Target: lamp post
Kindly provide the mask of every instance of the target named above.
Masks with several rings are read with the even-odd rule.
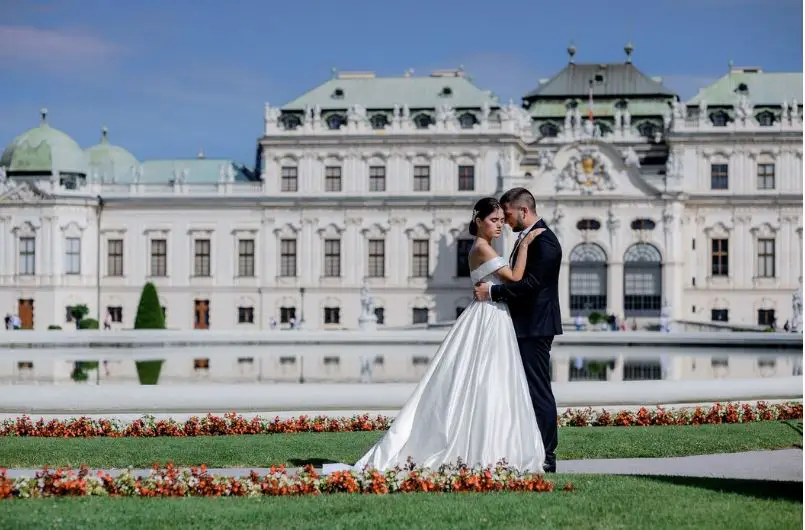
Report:
[[[300,310],[299,329],[301,329],[303,324],[304,324],[304,298],[305,290],[304,286],[299,288],[300,298]]]

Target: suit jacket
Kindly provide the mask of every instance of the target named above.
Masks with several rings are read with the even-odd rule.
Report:
[[[563,334],[559,300],[559,292],[558,285],[562,256],[561,246],[556,236],[541,218],[531,229],[546,228],[545,232],[539,235],[529,246],[525,271],[521,281],[491,286],[491,297],[493,301],[507,303],[512,317],[517,338],[553,336]],[[512,263],[516,262],[519,245],[513,250]]]

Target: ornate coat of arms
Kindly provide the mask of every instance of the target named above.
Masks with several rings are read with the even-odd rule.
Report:
[[[597,150],[585,149],[571,156],[569,160],[557,177],[556,184],[556,190],[579,191],[583,194],[591,194],[595,191],[610,190],[615,190],[615,183],[610,173],[609,165],[604,157]]]

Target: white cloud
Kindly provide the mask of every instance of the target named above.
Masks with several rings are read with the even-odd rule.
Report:
[[[45,29],[28,26],[0,26],[0,64],[11,67],[34,68],[51,71],[69,71],[100,66],[119,53],[120,49],[117,45],[100,38],[70,30],[59,30]]]

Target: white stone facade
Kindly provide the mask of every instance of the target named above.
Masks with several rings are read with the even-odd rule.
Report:
[[[471,289],[467,270],[459,271],[459,255],[474,201],[514,186],[528,187],[537,198],[537,209],[561,239],[564,251],[560,298],[564,320],[571,321],[582,304],[629,320],[658,320],[662,305],[671,319],[703,321],[726,317],[730,323],[757,324],[761,310],[772,310],[779,327],[792,317],[791,299],[802,279],[802,113],[796,105],[774,125],[762,127],[753,116],[720,127],[670,111],[656,141],[664,141],[670,154],[664,174],[645,174],[636,154],[647,142],[624,121],[606,137],[572,119],[555,138],[537,139],[525,109],[512,105],[477,110],[474,124],[464,127],[450,106],[438,107],[431,126],[418,128],[406,109],[396,108],[390,122],[379,130],[369,124],[364,110],[351,106],[344,125],[332,130],[318,112],[306,111],[298,129],[282,128],[281,112],[267,105],[261,149],[260,181],[238,183],[223,168],[218,183],[193,183],[181,170],[170,183],[115,183],[93,178],[77,190],[67,189],[56,177],[43,179],[0,177],[0,313],[24,313],[23,301],[34,301],[32,327],[68,326],[65,307],[85,303],[103,321],[109,307],[118,327],[132,327],[143,283],[156,283],[170,328],[269,329],[272,321],[303,320],[307,329],[356,329],[361,311],[360,287],[369,284],[382,328],[449,320],[470,303]],[[514,237],[507,231],[499,250],[507,255]],[[570,264],[585,253],[588,271]],[[727,178],[727,189],[713,189],[713,179]],[[581,284],[572,294],[570,284],[574,269]],[[759,185],[759,168],[775,182]]]

